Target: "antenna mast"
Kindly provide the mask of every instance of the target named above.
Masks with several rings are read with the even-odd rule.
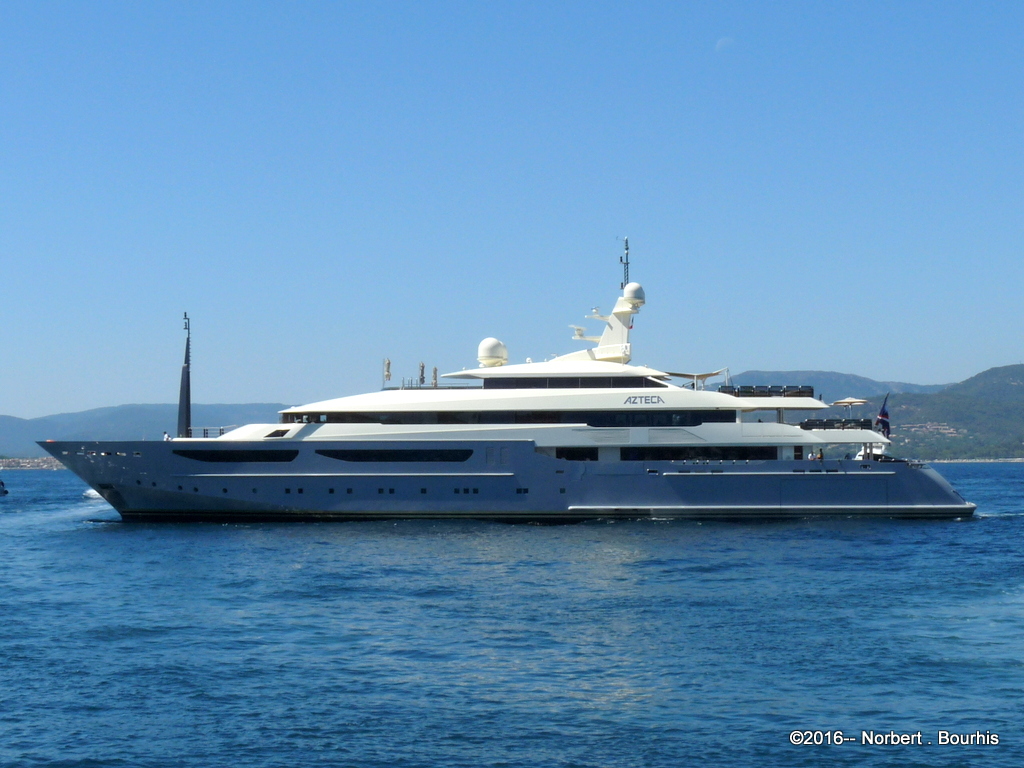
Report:
[[[628,236],[624,238],[624,256],[620,256],[620,262],[623,266],[624,272],[624,277],[620,288],[624,289],[629,282],[629,253]]]

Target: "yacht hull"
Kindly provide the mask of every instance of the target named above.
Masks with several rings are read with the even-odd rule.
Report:
[[[938,473],[920,462],[835,460],[815,461],[570,461],[543,454],[529,440],[465,441],[231,441],[189,439],[170,441],[45,442],[39,444],[104,497],[126,521],[253,521],[425,519],[483,519],[500,521],[561,523],[600,518],[770,519],[816,516],[864,516],[949,519],[972,516],[976,506],[964,501]],[[365,454],[384,456],[403,460],[370,461]]]

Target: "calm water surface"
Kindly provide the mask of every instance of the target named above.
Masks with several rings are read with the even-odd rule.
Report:
[[[84,485],[67,471],[4,471],[10,495],[0,500],[0,764],[7,766],[357,766],[1024,765],[1024,464],[963,464],[938,467],[981,514],[969,521],[815,520],[752,524],[643,521],[542,526],[464,522],[220,525],[122,524],[106,503],[83,498]],[[793,746],[788,735],[795,729],[841,729],[858,741],[841,746]],[[923,734],[923,746],[869,746],[859,743],[862,729]],[[937,731],[998,733],[997,746],[938,746]]]

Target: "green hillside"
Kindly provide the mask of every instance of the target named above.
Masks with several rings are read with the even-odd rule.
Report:
[[[893,445],[890,451],[895,456],[925,459],[973,459],[1024,458],[1024,364],[991,369],[957,384],[950,385],[935,393],[901,393],[893,390],[888,399]],[[854,418],[875,418],[885,395],[867,396],[868,403],[851,411]],[[845,409],[833,408],[815,415],[824,418],[836,418],[847,415]]]
[[[889,402],[896,454],[928,459],[945,458],[1024,458],[1024,365],[1013,365],[991,369],[932,395],[910,394],[892,395]]]

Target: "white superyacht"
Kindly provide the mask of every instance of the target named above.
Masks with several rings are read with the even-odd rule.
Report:
[[[479,367],[442,376],[452,384],[425,383],[422,374],[415,384],[282,410],[280,424],[250,424],[211,437],[182,437],[168,441],[43,442],[39,444],[94,488],[126,520],[261,520],[458,518],[561,523],[596,518],[771,518],[827,515],[944,518],[969,517],[975,510],[939,474],[921,462],[889,459],[883,452],[888,439],[872,430],[870,420],[787,420],[787,415],[826,408],[806,386],[704,388],[709,374],[677,374],[631,364],[630,328],[646,299],[641,285],[627,281],[609,316],[591,315],[606,324],[600,337],[589,337],[578,327],[575,337],[594,346],[542,362],[510,364],[503,343],[485,338],[478,350]],[[196,434],[188,428],[188,345],[178,434]],[[845,458],[822,458],[825,449]]]

